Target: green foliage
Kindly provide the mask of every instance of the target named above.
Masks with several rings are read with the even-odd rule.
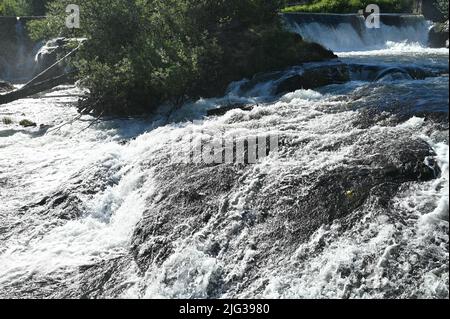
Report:
[[[289,66],[305,60],[321,59],[320,53],[326,52],[328,58],[330,53],[321,48],[305,52],[306,45],[297,36],[283,31],[276,12],[284,1],[250,0],[59,0],[48,4],[49,19],[33,22],[30,26],[31,34],[35,39],[59,36],[72,36],[87,37],[87,41],[75,62],[84,84],[90,91],[89,99],[81,103],[81,109],[99,114],[132,114],[152,111],[157,106],[165,102],[179,104],[190,98],[222,94],[228,84],[232,81],[251,76],[256,73]],[[71,31],[64,27],[65,8],[67,4],[79,2],[81,11],[81,30]]]
[[[19,123],[20,126],[28,128],[26,127],[36,127],[37,125],[37,124],[29,120],[25,119],[23,121],[22,119]]]
[[[448,20],[449,16],[449,1],[447,0],[434,0],[434,5],[442,14],[445,18],[446,19]]]
[[[397,12],[411,12],[413,4],[413,0],[376,0],[378,1],[370,0],[317,0],[310,4],[291,6],[284,8],[282,11],[286,13],[295,12],[306,12],[343,13],[355,13],[362,9],[366,8],[370,4],[376,4],[380,6],[382,12],[396,13]]]
[[[30,2],[26,0],[0,0],[0,15],[11,16],[22,16],[31,14],[31,9]]]
[[[11,125],[13,122],[11,118],[7,117],[3,117],[2,119],[2,123],[5,125]]]

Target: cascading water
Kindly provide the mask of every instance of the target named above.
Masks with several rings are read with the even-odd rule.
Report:
[[[17,49],[17,62],[19,66],[25,63],[26,42],[26,37],[24,27],[22,22],[20,18],[18,16],[17,21],[15,28],[16,33]]]
[[[37,73],[41,71],[39,64],[35,60],[35,56],[42,46],[42,43],[34,43],[28,36],[26,30],[26,22],[33,18],[13,17],[0,17],[1,27],[2,29],[0,43],[1,48],[0,53],[0,79],[16,83],[23,83],[28,81]]]
[[[448,51],[407,46],[404,41],[419,42],[424,33],[419,22],[420,35],[408,31],[410,26],[395,28],[401,36],[389,35],[390,29],[378,31],[384,34],[375,51],[339,52],[340,61],[320,65],[345,64],[351,74],[349,81],[311,90],[300,89],[290,93],[274,94],[281,82],[308,69],[306,65],[255,80],[245,80],[232,84],[226,96],[189,103],[173,112],[162,106],[159,113],[148,119],[106,120],[92,125],[89,115],[69,125],[60,125],[76,115],[75,102],[83,92],[73,87],[63,87],[39,97],[10,103],[0,109],[0,117],[9,117],[14,124],[0,124],[0,297],[141,298],[448,298],[449,263],[448,68]],[[279,136],[279,150],[255,164],[210,164],[173,161],[171,150],[186,150],[188,141],[196,148],[205,140],[217,138],[253,138],[262,135]],[[343,26],[333,45],[339,50],[367,50],[365,31]],[[233,110],[222,116],[206,117],[207,111],[237,103],[255,106],[251,111]],[[33,119],[38,127],[24,129],[17,124],[23,118]],[[331,41],[327,34],[311,32],[315,40],[324,43]],[[355,46],[343,39],[351,34],[360,37],[361,43]],[[401,41],[387,48],[385,41]]]
[[[396,43],[416,44],[426,47],[428,40],[428,32],[432,24],[420,16],[399,16],[393,15],[381,16],[381,23],[380,28],[366,28],[364,16],[354,15],[320,14],[285,14],[283,17],[288,27],[295,32],[299,33],[305,40],[319,43],[328,48],[336,52],[351,51],[363,51],[385,49]]]

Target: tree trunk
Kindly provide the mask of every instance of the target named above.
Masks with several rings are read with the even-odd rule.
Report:
[[[10,92],[6,94],[0,95],[0,105],[12,102],[16,100],[26,98],[41,92],[49,90],[57,86],[67,83],[69,80],[69,74],[64,74],[54,78],[38,83],[32,85],[24,86],[23,88]]]

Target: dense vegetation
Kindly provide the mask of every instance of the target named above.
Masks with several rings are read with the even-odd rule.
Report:
[[[362,9],[366,8],[370,4],[375,4],[379,5],[382,11],[391,13],[402,12],[411,12],[413,4],[412,0],[337,0],[316,0],[309,4],[289,6],[282,10],[285,12],[312,12],[341,13],[355,13]]]
[[[0,0],[0,16],[40,16],[45,15],[46,9],[46,5],[49,0]]]
[[[131,114],[148,112],[164,102],[179,104],[187,99],[222,94],[230,82],[262,72],[283,68],[306,61],[315,61],[333,57],[332,53],[317,45],[303,42],[299,36],[284,31],[277,13],[283,1],[277,0],[83,0],[81,7],[81,29],[73,33],[64,27],[65,7],[68,3],[77,3],[77,0],[58,0],[49,4],[48,20],[34,22],[31,26],[32,35],[36,38],[74,35],[89,38],[75,62],[85,86],[90,89],[91,94],[81,107],[99,114]]]

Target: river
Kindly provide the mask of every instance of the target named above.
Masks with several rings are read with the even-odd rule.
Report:
[[[426,49],[422,33],[412,39],[409,30],[395,30],[395,39],[385,39],[374,47],[326,41],[343,63],[354,66],[351,81],[314,90],[300,90],[279,96],[272,95],[273,81],[262,82],[249,89],[246,81],[234,83],[225,97],[190,102],[172,113],[163,107],[156,116],[138,119],[107,119],[93,123],[93,118],[85,115],[72,123],[66,122],[77,117],[76,102],[82,90],[72,86],[60,87],[41,96],[14,102],[0,108],[0,118],[9,117],[14,124],[0,124],[0,297],[145,298],[448,298],[449,263],[448,220],[449,214],[448,49]],[[195,142],[212,137],[252,137],[261,136],[279,136],[279,150],[251,165],[211,165],[174,162],[169,150],[186,148],[186,137]],[[206,116],[207,110],[237,102],[257,105],[251,111],[233,110],[222,116]],[[435,76],[415,80],[403,70],[411,66],[435,72]],[[316,26],[302,26],[304,35],[322,37]],[[37,128],[22,128],[17,122],[26,118],[37,123]]]

